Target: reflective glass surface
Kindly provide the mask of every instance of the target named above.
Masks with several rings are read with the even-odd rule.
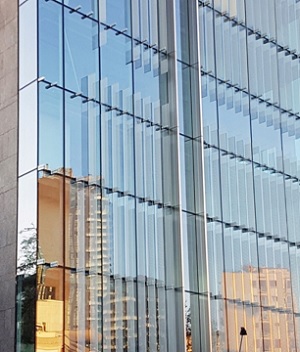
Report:
[[[93,18],[98,18],[98,8],[97,3],[99,3],[95,0],[87,0],[83,1],[79,0],[62,0],[60,1],[65,3],[64,4],[70,8],[70,11],[76,10],[76,11],[80,12],[82,16],[87,16]]]
[[[97,22],[86,19],[76,12],[72,13],[66,9],[64,11],[64,71],[65,87],[72,91],[80,93],[87,97],[95,99],[95,98],[99,99],[99,91],[98,87],[99,77],[99,64],[98,49],[99,45],[98,34],[98,26]],[[84,55],[80,54],[84,51]]]
[[[247,350],[285,352],[300,349],[299,323],[300,263],[299,206],[300,202],[299,157],[300,117],[299,42],[300,2],[293,0],[263,1],[109,0],[39,0],[28,0],[20,3],[20,80],[17,311],[16,351],[81,351],[163,351],[210,352]],[[240,327],[247,329],[247,337],[241,340]]]
[[[298,279],[295,275],[298,269],[297,254],[299,249],[295,228],[297,221],[294,210],[298,200],[299,188],[297,154],[297,123],[299,114],[297,94],[299,89],[298,70],[299,62],[296,30],[299,20],[299,3],[291,0],[286,2],[232,1],[199,1],[199,27],[201,67],[202,111],[206,200],[208,261],[210,293],[212,351],[236,351],[240,348],[259,351],[283,351],[299,347],[296,319],[298,310]],[[247,338],[241,342],[239,329],[243,326],[247,331]],[[288,324],[283,323],[283,319],[291,319]]]
[[[62,34],[63,26],[62,21],[63,17],[62,10],[63,10],[61,6],[56,6],[55,2],[49,1],[50,2],[41,1],[39,5],[39,75],[45,77],[47,81],[62,85],[63,75],[63,39]]]
[[[37,241],[37,174],[35,170],[19,178],[18,201],[18,240],[17,263],[17,281],[16,304],[16,321],[18,329],[16,335],[16,351],[20,352],[26,350],[34,352],[35,330],[31,328],[35,325],[35,315],[36,275]]]
[[[19,43],[19,88],[21,88],[28,84],[37,78],[37,21],[37,0],[29,0],[22,3],[19,7],[19,26],[20,30]]]
[[[29,172],[36,168],[37,162],[37,134],[38,136],[37,129],[37,84],[34,82],[21,90],[19,96],[19,105],[20,109],[19,120],[19,147],[20,151],[19,156],[19,166],[18,171],[19,175]]]
[[[170,351],[183,350],[185,341],[183,296],[180,211],[178,135],[177,130],[176,99],[176,92],[170,83],[175,81],[175,63],[166,50],[174,48],[174,38],[169,31],[175,21],[171,16],[166,22],[166,12],[172,13],[173,5],[151,1],[41,1],[37,3],[38,21],[38,81],[21,92],[22,137],[20,141],[24,149],[20,154],[21,176],[19,180],[20,200],[27,195],[23,185],[29,176],[35,175],[30,190],[34,198],[26,210],[24,201],[20,202],[19,227],[24,225],[32,234],[32,268],[29,274],[21,273],[18,278],[18,326],[19,350],[46,351]],[[30,285],[30,306],[33,313],[28,317],[22,303],[27,292]],[[30,140],[28,131],[31,124],[38,130]],[[35,101],[30,106],[31,91],[35,88]],[[29,149],[36,152],[26,159],[25,155]],[[28,322],[31,334],[25,337]],[[19,242],[25,236],[19,232]],[[179,332],[174,339],[174,330]]]
[[[63,95],[61,90],[56,88],[49,89],[48,85],[41,83],[38,87],[39,100],[38,125],[39,129],[38,150],[38,164],[45,169],[56,170],[63,167],[63,135],[64,131],[63,120]]]

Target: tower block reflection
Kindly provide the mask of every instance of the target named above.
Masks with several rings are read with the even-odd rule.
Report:
[[[110,220],[110,202],[101,195],[100,179],[96,180],[86,177],[79,179],[73,178],[71,170],[60,169],[54,172],[44,169],[39,179],[39,222],[38,226],[39,242],[37,278],[36,351],[40,352],[49,351],[66,351],[96,351],[102,348],[106,350],[127,349],[130,344],[137,344],[137,328],[138,322],[136,296],[137,284],[143,287],[146,294],[144,322],[148,334],[147,339],[151,338],[150,333],[155,327],[162,326],[164,319],[164,312],[161,308],[163,301],[158,299],[159,290],[163,290],[163,283],[150,278],[140,277],[124,277],[113,273],[114,244],[112,235],[107,230]]]

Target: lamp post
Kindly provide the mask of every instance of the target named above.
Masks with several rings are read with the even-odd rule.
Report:
[[[243,327],[241,327],[240,333],[241,339],[240,341],[239,352],[241,352],[241,351],[243,336],[246,336],[247,334],[247,332],[245,328]]]

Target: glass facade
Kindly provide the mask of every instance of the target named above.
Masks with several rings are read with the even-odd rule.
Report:
[[[300,351],[299,319],[300,315],[300,272],[299,201],[300,74],[299,65],[300,2],[293,0],[216,0],[212,1],[162,0],[28,0],[19,2],[19,174],[18,183],[18,234],[16,352],[107,351],[200,351],[238,351],[240,346],[246,351]],[[240,341],[240,327],[246,327],[247,336]]]
[[[226,1],[199,1],[199,29],[201,66],[202,119],[203,123],[205,184],[206,195],[207,230],[212,339],[213,351],[238,351],[240,340],[240,328],[245,326],[248,336],[243,340],[242,351],[296,351],[300,350],[299,321],[299,237],[296,230],[298,219],[295,210],[298,206],[299,188],[298,166],[299,162],[299,45],[300,3],[294,0],[282,1]]]

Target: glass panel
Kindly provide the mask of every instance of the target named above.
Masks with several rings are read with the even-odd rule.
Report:
[[[66,302],[66,320],[67,326],[66,339],[66,343],[71,350],[82,350],[83,346],[88,347],[96,346],[101,349],[102,342],[104,351],[121,351],[125,349],[134,350],[137,342],[136,328],[135,291],[135,284],[131,279],[117,276],[104,276],[101,281],[101,276],[88,273],[71,271],[66,273],[66,284],[65,288]]]
[[[213,19],[214,14],[213,10],[209,7],[199,7],[199,14],[200,40],[201,49],[200,52],[201,69],[212,74],[214,77],[215,73],[215,47],[214,42],[215,44],[214,35],[214,17]]]
[[[189,36],[189,6],[187,1],[181,0],[176,0],[176,23],[177,31],[176,35],[177,43],[177,51],[178,59],[186,63],[190,62],[189,58],[189,54],[190,49],[189,44],[190,43]]]
[[[130,0],[117,0],[113,1],[107,0],[99,0],[100,12],[100,20],[106,24],[109,25],[115,24],[115,28],[122,31],[126,29],[125,34],[129,36],[131,31],[130,18]]]
[[[53,1],[39,1],[39,77],[44,77],[49,82],[56,83],[62,87],[63,73],[63,61],[62,57],[63,53],[63,47],[62,45],[63,41],[62,18],[63,10],[62,6]]]
[[[142,351],[143,352],[147,351],[147,332],[145,328],[146,324],[146,303],[147,297],[146,299],[145,284],[145,277],[139,276],[141,277],[138,277],[137,287],[138,297],[137,305],[138,315],[138,337],[139,335],[138,344],[138,351]],[[165,305],[162,307],[165,308]]]
[[[106,322],[105,313],[110,314],[110,308],[105,305],[105,299],[113,299],[110,295],[106,296],[106,290],[110,288],[109,278],[102,281],[102,277],[92,271],[77,268],[65,271],[65,344],[68,349],[73,351],[81,351],[87,348],[92,349],[101,350],[102,346],[102,337],[104,332],[106,337],[111,338],[108,334],[110,323],[113,324],[112,319]],[[102,324],[103,320],[106,324]],[[103,297],[102,292],[105,292]]]
[[[215,351],[224,351],[227,349],[226,332],[226,319],[223,318],[224,312],[224,301],[219,299],[213,298],[210,303],[211,315],[212,326],[211,328],[212,330],[211,334],[212,340],[212,350]]]
[[[191,94],[191,85],[190,72],[191,70],[189,66],[181,63],[177,63],[178,73],[178,83],[179,105],[180,131],[187,136],[192,136],[192,127]]]
[[[153,201],[156,203],[162,203],[162,148],[161,131],[147,123],[142,123],[138,120],[136,120],[135,129],[135,144],[140,146],[135,149],[136,167],[136,195],[149,201]]]
[[[220,139],[220,147],[226,151],[231,153],[235,156],[242,156],[249,159],[251,156],[250,127],[250,122],[248,110],[243,110],[242,107],[248,103],[248,96],[241,92],[236,92],[235,89],[226,87],[223,83],[218,86],[219,119]]]
[[[102,160],[102,170],[103,184],[107,187],[121,191],[127,194],[134,194],[134,182],[135,176],[133,172],[134,170],[133,155],[134,150],[133,135],[134,130],[133,127],[133,117],[126,115],[121,115],[114,111],[102,113],[101,127],[102,137],[102,146],[103,151]]]
[[[183,231],[183,240],[184,262],[184,277],[185,281],[184,286],[186,290],[189,290],[194,292],[198,292],[198,280],[199,276],[197,264],[198,258],[196,231],[195,215],[189,215],[183,212],[182,214],[183,224],[182,223]]]
[[[147,305],[148,314],[147,325],[149,326],[148,333],[148,349],[153,351],[157,349],[157,312],[156,305],[157,297],[156,299],[155,281],[150,279],[149,281],[148,279],[147,296],[148,296]]]
[[[208,215],[217,219],[221,219],[221,208],[220,201],[221,203],[220,192],[220,176],[219,155],[219,151],[215,148],[205,148],[205,183],[207,198],[206,207]]]
[[[35,315],[36,281],[36,267],[37,266],[33,265],[28,273],[23,272],[23,274],[17,276],[16,308],[16,319],[18,330],[17,328],[16,341],[16,352],[22,352],[24,351],[29,352],[35,352],[35,328]]]
[[[36,168],[37,166],[37,83],[33,83],[28,86],[22,89],[19,94],[19,175],[21,175]]]
[[[159,73],[159,55],[153,50],[144,47],[136,42],[133,48],[134,70],[134,88],[135,92],[134,97],[134,103],[135,115],[142,118],[147,122],[161,123],[161,110],[160,112],[161,95]],[[145,86],[145,79],[147,83]]]
[[[201,300],[200,296],[195,294],[191,294],[185,293],[185,319],[186,341],[186,346],[185,351],[187,352],[194,351],[198,352],[202,351],[202,348],[206,346],[205,341],[201,340],[201,329],[200,322],[203,316],[202,315],[201,309],[199,304],[199,300]]]
[[[164,211],[165,222],[164,223],[165,249],[166,269],[166,284],[176,287],[182,287],[181,279],[182,281],[181,270],[181,256],[179,230],[178,232],[179,218],[180,216],[176,210],[166,209]]]
[[[37,177],[36,170],[19,178],[18,197],[18,261],[17,265],[22,273],[22,268],[30,271],[30,267],[36,260],[36,252],[37,220],[37,207],[36,203],[37,199]]]
[[[247,339],[243,340],[242,348],[253,350],[295,349],[294,332],[295,325],[290,314],[292,300],[289,265],[293,268],[292,277],[297,275],[296,254],[292,260],[288,253],[297,248],[293,242],[288,250],[287,239],[297,242],[295,211],[299,204],[297,175],[298,171],[296,143],[298,136],[294,113],[299,111],[299,81],[299,64],[292,49],[296,44],[296,11],[298,4],[294,1],[279,1],[275,6],[273,1],[245,1],[246,11],[243,2],[216,0],[213,5],[218,11],[211,11],[207,1],[199,8],[201,48],[203,110],[206,178],[206,195],[208,219],[208,242],[210,281],[213,298],[211,305],[213,350],[239,350],[240,326],[245,326],[248,332]],[[216,49],[217,71],[208,68],[214,61],[207,59],[214,45]],[[247,17],[246,25],[255,31],[247,30],[237,19],[245,20],[244,13]],[[210,23],[216,37],[209,41]],[[209,11],[214,12],[214,22],[209,22]],[[220,191],[222,196],[222,207],[218,207]],[[290,319],[288,324],[283,323],[283,319]],[[219,172],[219,155],[221,159],[221,168]],[[216,115],[216,100],[219,109]],[[250,97],[248,90],[248,76],[250,89]],[[224,240],[221,232],[224,226]],[[221,176],[221,185],[217,182]],[[226,300],[220,300],[225,294]],[[295,292],[299,289],[296,283]]]
[[[37,266],[37,290],[36,313],[36,339],[35,341],[36,351],[51,349],[58,351],[63,348],[63,332],[64,320],[63,318],[64,304],[63,300],[64,296],[63,269],[59,268],[51,268],[46,264]]]
[[[248,36],[249,40],[248,48],[249,66],[249,73],[250,87],[251,93],[275,104],[278,104],[278,82],[277,57],[276,48],[273,44],[265,43],[261,40],[256,39],[255,35],[250,35],[252,36]]]
[[[214,298],[217,299],[217,295],[220,299],[223,293],[222,278],[224,270],[223,236],[221,224],[214,222],[208,222],[207,225],[207,232],[208,254],[208,262],[210,290]]]
[[[19,41],[19,86],[20,88],[37,78],[37,5],[36,0],[29,0],[20,6],[19,15],[19,32],[20,36]]]
[[[39,166],[46,170],[54,171],[63,168],[63,94],[62,90],[55,88],[47,89],[47,85],[40,83],[39,86],[39,156]]]
[[[134,352],[137,348],[137,307],[136,300],[137,302],[136,291],[136,282],[129,279],[124,282],[125,288],[125,293],[124,297],[129,297],[124,303],[125,309],[124,307],[125,313],[124,315],[125,319],[126,325],[125,335],[126,339],[125,346],[128,350]]]
[[[67,265],[77,270],[86,270],[86,267],[93,267],[93,263],[97,266],[98,260],[101,261],[101,257],[96,256],[95,263],[89,255],[89,242],[85,237],[88,230],[88,220],[90,217],[88,204],[89,188],[88,184],[84,179],[66,178],[65,181],[65,203],[66,201],[65,218],[70,220],[66,222],[66,242],[67,246],[66,251],[66,258],[65,258]],[[97,236],[93,233],[90,233],[90,236]],[[99,203],[98,208],[102,206]],[[101,226],[99,230],[101,232]]]
[[[105,210],[109,217],[109,221],[106,228],[107,236],[107,244],[110,249],[109,253],[110,255],[109,259],[111,264],[110,269],[111,273],[123,277],[136,277],[136,262],[135,258],[136,254],[135,249],[135,225],[134,220],[135,216],[134,211],[134,200],[130,197],[121,197],[116,193],[107,194],[107,201]]]
[[[95,0],[83,0],[85,1],[79,0],[64,0],[64,4],[68,6],[73,9],[78,9],[76,10],[92,18],[97,18],[98,16],[97,1]]]
[[[69,176],[80,177],[86,177],[89,175],[95,177],[100,175],[100,137],[99,104],[92,102],[87,102],[83,99],[79,97],[74,98],[72,94],[65,93],[65,163]]]
[[[146,207],[145,203],[137,203],[137,233],[139,234],[137,237],[137,269],[138,275],[142,277],[147,275],[146,274],[146,244],[145,223],[145,211]]]
[[[299,121],[288,116],[288,114],[282,114],[282,129],[281,131],[282,135],[285,173],[287,174],[285,182],[285,191],[287,211],[288,231],[288,239],[293,242],[298,243],[300,239],[298,228],[299,228],[299,218],[295,213],[299,207],[299,186],[298,179],[300,174],[298,157],[299,151],[298,142],[299,136]]]
[[[132,113],[132,76],[131,53],[131,40],[123,35],[117,35],[114,31],[105,29],[105,26],[101,26],[100,40],[101,46],[101,102],[107,105],[107,109],[119,109],[118,114],[119,112],[121,117],[123,112],[128,112]]]
[[[37,196],[37,177],[35,171],[25,175],[19,179],[18,200],[18,242],[17,283],[16,306],[17,331],[16,340],[16,351],[21,352],[25,351],[34,352],[34,336],[35,314],[36,280],[36,264],[37,246],[36,242],[37,232],[36,224],[37,210],[36,204]]]
[[[86,20],[76,12],[71,13],[66,8],[64,13],[65,31],[64,46],[65,64],[65,87],[76,93],[82,93],[86,98],[99,100],[99,91],[98,87],[99,71],[99,63],[98,52],[99,48],[98,31],[98,25],[95,21]]]
[[[59,170],[50,174],[48,171],[40,172],[38,183],[38,209],[39,213],[38,228],[39,245],[38,252],[38,257],[44,260],[50,265],[53,261],[53,265],[62,264],[64,263],[64,255],[63,251],[64,247],[63,237],[64,231],[63,221],[64,209],[64,195],[63,191],[64,179],[64,175]]]
[[[181,137],[180,140],[181,162],[181,193],[182,209],[188,211],[195,212],[195,196],[194,173],[194,156],[193,141],[188,138]]]
[[[202,75],[202,112],[203,130],[205,142],[216,146],[218,145],[217,122],[217,107],[216,103],[217,89],[217,80],[212,78],[207,75]]]
[[[183,292],[170,289],[166,291],[166,299],[167,319],[167,323],[166,325],[167,329],[168,349],[174,351],[185,351],[185,329],[183,299]],[[177,331],[176,338],[174,338],[174,331]]]

